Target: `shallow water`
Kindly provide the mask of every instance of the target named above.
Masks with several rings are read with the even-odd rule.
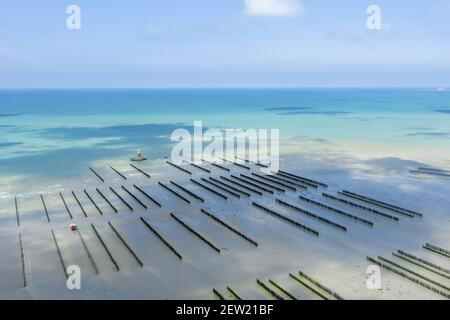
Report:
[[[396,161],[384,162],[385,170],[375,173],[357,169],[348,170],[349,159],[332,160],[324,155],[321,161],[309,162],[306,157],[292,156],[283,158],[283,169],[328,183],[330,188],[296,192],[278,193],[273,197],[269,195],[223,199],[189,182],[190,176],[159,161],[141,164],[142,168],[152,175],[150,179],[133,171],[123,170],[126,180],[111,174],[104,184],[99,179],[89,182],[90,195],[97,186],[119,210],[117,214],[107,208],[106,202],[96,197],[94,201],[106,211],[101,216],[82,192],[83,185],[73,186],[88,216],[84,218],[66,189],[62,190],[74,215],[73,221],[67,214],[57,191],[46,194],[45,199],[52,222],[47,222],[40,198],[36,195],[24,196],[19,203],[21,222],[20,228],[14,224],[14,213],[8,210],[1,211],[3,217],[11,217],[11,223],[1,226],[0,243],[7,255],[3,255],[0,296],[8,298],[160,298],[211,299],[213,286],[224,292],[227,285],[246,298],[271,299],[269,295],[256,285],[256,278],[266,281],[273,279],[300,298],[313,299],[319,298],[289,278],[289,273],[295,273],[300,269],[347,298],[390,299],[438,299],[442,297],[388,272],[382,272],[383,286],[381,290],[369,290],[365,287],[367,262],[366,256],[383,256],[392,259],[391,253],[399,248],[449,268],[447,261],[420,248],[426,242],[432,242],[445,247],[449,240],[447,231],[450,226],[447,211],[449,203],[445,196],[436,196],[448,192],[450,186],[440,179],[419,180],[414,176],[400,171],[394,175],[385,173],[399,166]],[[366,212],[335,203],[319,196],[322,191],[333,194],[342,187],[423,212],[424,219],[402,217],[400,222],[392,222]],[[82,269],[82,291],[66,290],[62,268],[50,229],[54,230],[65,263],[79,265]],[[138,185],[164,205],[161,209],[143,197],[148,210],[143,209],[128,195],[120,191],[121,196],[135,209],[131,212],[115,195],[107,191],[110,185],[119,191],[122,184],[140,196],[132,186]],[[202,203],[186,195],[192,201],[190,206],[159,186],[157,180],[169,185],[171,179],[205,198],[206,202]],[[281,199],[348,227],[345,233],[321,222],[275,204],[274,197]],[[313,205],[308,205],[297,198],[301,194],[374,222],[373,228]],[[253,200],[321,233],[318,238],[251,205]],[[200,208],[204,208],[258,242],[257,248],[200,212]],[[96,276],[78,237],[68,228],[71,222],[77,223],[101,273]],[[221,249],[220,255],[169,216],[173,213]],[[22,232],[28,285],[25,289],[21,287],[22,278],[17,232]],[[182,262],[139,220],[143,216],[183,257]],[[112,223],[144,263],[142,269],[109,226],[108,222]],[[90,223],[95,225],[120,267],[117,273],[105,250],[93,232]],[[409,265],[410,268],[448,285],[447,281]],[[246,169],[230,165],[233,174],[248,173]],[[208,166],[214,177],[224,174],[222,170]],[[204,174],[199,171],[192,176],[198,181]]]
[[[170,135],[176,128],[184,127],[192,130],[193,120],[202,120],[204,127],[241,128],[279,128],[282,140],[290,141],[285,149],[292,153],[302,152],[312,145],[319,149],[338,149],[343,152],[391,155],[405,158],[421,157],[426,154],[435,163],[446,164],[450,146],[448,122],[450,115],[450,93],[416,89],[388,90],[356,90],[319,89],[315,90],[69,90],[22,90],[0,91],[0,191],[4,196],[6,192],[30,191],[30,185],[39,185],[43,188],[59,184],[61,177],[66,181],[82,176],[88,166],[110,164],[114,161],[125,166],[137,148],[142,148],[146,157],[156,159],[170,155],[171,146]]]
[[[217,287],[222,293],[229,285],[245,298],[271,298],[256,283],[256,278],[276,280],[299,298],[318,299],[287,276],[301,269],[348,298],[437,299],[442,297],[388,272],[383,272],[383,289],[374,291],[366,289],[366,256],[391,258],[391,253],[400,248],[448,268],[448,261],[421,249],[426,241],[444,246],[449,243],[448,178],[415,176],[408,171],[419,166],[448,164],[448,92],[416,90],[145,90],[91,91],[0,91],[0,247],[4,253],[0,265],[0,296],[6,298],[212,298],[212,288]],[[345,233],[304,215],[275,204],[273,196],[258,196],[223,199],[190,182],[191,176],[165,163],[171,147],[169,137],[173,129],[184,127],[190,130],[194,120],[203,120],[205,127],[280,128],[283,141],[281,168],[328,183],[330,194],[344,188],[424,212],[424,219],[403,219],[396,223],[321,197],[320,190],[289,192],[275,196],[349,228]],[[83,271],[83,291],[66,290],[64,273],[50,230],[55,232],[65,263],[80,265]],[[374,222],[372,228],[298,199],[299,193]],[[317,238],[252,206],[253,200],[319,232]],[[204,204],[188,196],[191,206],[160,187],[158,180],[178,191],[171,179],[206,199]],[[201,206],[258,242],[257,248],[200,213]],[[68,228],[71,222],[77,223],[97,264],[101,275],[96,275],[79,238]],[[171,211],[221,249],[220,255],[169,216]],[[141,216],[151,223],[183,256],[182,262],[141,222]],[[137,165],[151,175],[150,179],[130,167],[128,159],[141,147],[149,161]],[[107,223],[112,223],[146,265],[142,269]],[[92,229],[91,223],[95,225],[122,270],[118,273]],[[18,232],[22,234],[28,286],[23,288]],[[135,189],[135,183],[164,205],[161,209]],[[123,185],[148,206],[147,211],[123,190]],[[197,181],[208,174],[186,165]],[[208,166],[215,178],[229,174],[217,168]],[[17,226],[13,196],[17,196],[20,222]],[[108,187],[113,188],[133,209],[128,208]],[[235,174],[249,172],[239,167],[229,165]],[[96,187],[106,196],[118,213],[98,194]],[[92,167],[107,181],[103,183],[88,168]],[[61,192],[72,215],[71,219],[60,197]],[[48,211],[49,223],[41,197],[42,193]],[[102,212],[97,209],[84,191],[85,189]],[[112,170],[109,165],[121,172],[126,180]],[[449,286],[448,280],[438,279]]]

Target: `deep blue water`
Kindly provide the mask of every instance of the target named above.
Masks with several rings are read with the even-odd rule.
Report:
[[[0,90],[0,114],[24,114],[71,115],[138,113],[166,112],[173,113],[194,111],[198,112],[219,113],[225,110],[232,112],[239,112],[258,109],[262,110],[267,109],[275,111],[279,108],[283,112],[293,111],[354,112],[427,112],[442,110],[450,113],[450,91],[443,92],[427,89],[253,89],[208,89],[202,90],[174,89],[98,90]]]

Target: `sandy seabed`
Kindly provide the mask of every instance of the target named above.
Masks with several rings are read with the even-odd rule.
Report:
[[[220,180],[220,176],[261,174],[259,165],[247,164],[251,170],[229,163],[224,165],[230,172],[208,164],[202,164],[210,173],[187,164],[181,167],[191,171],[191,175],[167,164],[166,159],[136,164],[152,177],[147,177],[124,162],[109,163],[125,176],[126,180],[103,163],[93,167],[106,182],[101,181],[88,169],[78,180],[66,181],[42,190],[18,194],[17,199],[20,223],[18,227],[13,196],[4,196],[0,201],[0,299],[215,299],[214,287],[227,298],[233,298],[226,288],[231,287],[242,299],[269,299],[274,298],[255,282],[260,279],[276,290],[267,280],[272,280],[299,299],[321,299],[318,295],[290,277],[289,273],[298,276],[300,270],[347,299],[440,299],[444,297],[387,270],[381,270],[381,289],[367,289],[367,267],[372,264],[365,257],[383,256],[450,288],[450,280],[391,255],[400,249],[450,270],[450,260],[423,248],[424,243],[432,243],[448,250],[450,242],[450,178],[411,175],[408,171],[422,164],[393,158],[386,158],[361,160],[332,153],[320,155],[312,154],[286,155],[281,158],[281,170],[325,183],[328,187],[314,187],[286,178],[296,190],[265,192],[261,195],[234,185],[237,189],[251,193],[251,198],[241,192],[239,198],[201,180],[213,177]],[[398,218],[399,222],[323,197],[322,193],[336,195],[343,189],[358,193],[422,213],[423,217],[408,217],[388,209],[343,196],[343,198]],[[81,290],[68,290],[63,266],[76,265],[81,268]],[[254,206],[253,201],[318,232],[319,236],[313,235]],[[345,231],[276,203],[276,198],[345,227]],[[373,223],[373,227],[303,200],[299,196],[317,201]],[[258,247],[229,230],[210,217],[201,212],[203,208],[256,242]],[[219,249],[219,253],[172,218],[171,212]],[[142,216],[182,257],[182,261],[141,221]],[[76,223],[95,264],[90,259],[78,233],[70,230],[69,223]],[[192,178],[229,197],[225,199],[192,182]],[[96,228],[118,266],[118,271],[90,224]],[[160,186],[157,182],[162,182],[189,200],[190,204]],[[140,260],[133,256],[107,222],[112,224]],[[169,182],[173,181],[203,198],[204,203]],[[133,186],[138,186],[163,206],[158,206]],[[108,187],[112,188],[133,208],[132,212]],[[130,196],[121,186],[132,192],[147,208]],[[51,230],[53,229],[61,255],[60,259]],[[39,194],[44,196],[48,219]],[[101,197],[96,188],[106,196],[111,205]],[[73,189],[85,213],[72,195]],[[21,237],[24,257],[22,261],[19,233]],[[68,211],[61,200],[60,191],[66,202]],[[98,207],[94,206],[84,188]]]

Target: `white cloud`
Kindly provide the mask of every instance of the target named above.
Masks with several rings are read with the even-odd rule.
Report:
[[[249,15],[262,16],[296,16],[300,15],[304,13],[304,8],[298,0],[244,0],[245,6],[245,14]]]

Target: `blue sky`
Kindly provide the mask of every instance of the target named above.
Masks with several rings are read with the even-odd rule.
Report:
[[[0,3],[0,88],[161,87],[389,87],[429,87],[450,86],[450,0],[371,0],[163,0],[108,1],[104,0],[39,0],[17,0]],[[376,31],[366,29],[367,7],[374,3],[381,8],[382,30]],[[76,3],[81,9],[81,30],[70,31],[66,27],[66,7]]]

